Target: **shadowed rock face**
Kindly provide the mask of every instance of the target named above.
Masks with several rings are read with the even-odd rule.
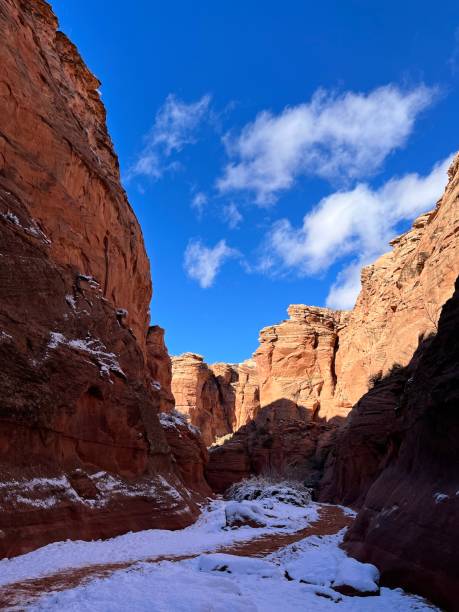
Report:
[[[175,402],[171,389],[172,375],[172,364],[164,339],[164,329],[158,326],[152,326],[148,328],[147,341],[147,362],[150,375],[152,380],[151,384],[154,391],[159,393],[160,403],[159,408],[161,412],[169,412],[174,408]]]
[[[323,456],[334,428],[332,424],[320,421],[314,421],[304,408],[300,408],[290,400],[282,399],[265,407],[246,425],[242,427],[227,441],[221,446],[214,446],[209,449],[209,462],[206,468],[206,477],[213,490],[222,493],[232,484],[254,474],[261,474],[307,480],[308,484],[315,485],[321,474],[320,468],[324,460]]]
[[[392,250],[362,270],[362,287],[354,309],[346,312],[294,304],[288,308],[289,320],[260,331],[260,345],[254,355],[260,384],[260,403],[262,407],[284,398],[306,408],[319,417],[329,419],[338,416],[346,416],[352,407],[369,388],[368,381],[374,375],[387,373],[395,363],[407,366],[417,347],[419,336],[435,332],[442,305],[453,293],[455,279],[459,273],[459,210],[457,204],[459,189],[459,155],[449,169],[449,181],[444,194],[434,210],[422,215],[415,221],[411,230],[391,242]]]
[[[204,473],[204,468],[208,461],[208,453],[199,430],[185,421],[181,422],[176,419],[172,418],[173,425],[166,419],[164,419],[164,412],[161,418],[166,438],[172,452],[174,461],[177,467],[178,472],[182,480],[187,486],[191,490],[205,496],[211,496],[212,492],[206,479]]]
[[[105,127],[105,112],[97,91],[99,85],[67,38],[56,30],[57,22],[48,4],[42,1],[0,0],[0,289],[0,556],[20,553],[56,539],[104,537],[147,527],[183,527],[197,516],[197,508],[181,480],[156,414],[163,399],[154,387],[146,363],[147,320],[151,289],[149,266],[138,224],[120,185],[118,163]]]
[[[323,498],[339,502],[359,504],[361,509],[345,540],[346,549],[360,560],[375,563],[381,571],[383,580],[389,585],[398,585],[428,597],[447,609],[456,609],[459,595],[459,533],[456,526],[459,513],[459,352],[459,281],[454,296],[443,307],[436,336],[423,342],[408,366],[392,373],[366,394],[353,410],[330,458],[327,477],[322,494]]]
[[[304,448],[315,447],[313,464],[306,456],[300,472],[311,484],[316,483],[326,460],[327,464],[321,495],[356,503],[363,497],[385,459],[380,456],[380,447],[387,451],[385,443],[395,425],[393,408],[399,387],[403,382],[403,367],[408,365],[421,337],[435,331],[441,307],[453,292],[454,281],[459,272],[459,209],[457,205],[459,190],[459,156],[449,169],[449,181],[444,194],[434,210],[419,217],[409,232],[391,242],[393,250],[362,270],[362,288],[354,309],[346,312],[301,305],[289,306],[289,320],[263,329],[260,333],[260,346],[254,354],[255,367],[252,379],[258,385],[259,409],[255,412],[254,430],[245,427],[218,451],[212,450],[207,471],[213,484],[219,491],[224,484],[231,484],[229,474],[217,475],[226,468],[225,453],[231,454],[233,482],[248,472],[257,470],[258,447],[265,443],[256,415],[285,406],[286,414],[290,414],[292,405],[299,408],[290,425],[298,430],[285,442],[285,426],[271,432],[273,450],[264,452],[270,456],[268,463],[278,464],[278,448],[287,445],[291,455],[301,456]],[[395,364],[402,366],[397,378],[393,376],[360,402],[347,427],[359,423],[352,429],[355,435],[344,443],[340,452],[346,453],[347,462],[340,462],[344,482],[346,473],[357,462],[365,466],[358,480],[341,487],[335,480],[331,480],[327,450],[333,448],[339,431],[332,432],[368,389],[371,377],[386,377]],[[364,438],[372,439],[372,446],[365,446],[365,461],[353,452]],[[367,409],[369,402],[383,406],[382,410]],[[233,413],[238,414],[242,409],[236,398]],[[285,468],[291,469],[291,462],[284,462]],[[259,436],[259,444],[253,442]]]

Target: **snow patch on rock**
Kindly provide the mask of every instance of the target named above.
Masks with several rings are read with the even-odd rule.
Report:
[[[55,349],[60,345],[67,346],[71,349],[89,354],[96,362],[99,368],[101,376],[106,378],[110,378],[110,374],[112,373],[126,380],[126,376],[121,368],[115,353],[109,352],[100,339],[90,337],[89,333],[85,339],[78,339],[68,340],[61,332],[51,332],[49,341],[47,347],[49,349]]]
[[[162,412],[159,415],[160,424],[165,428],[176,428],[184,427],[188,428],[192,433],[196,435],[200,435],[200,430],[189,422],[186,416],[176,410],[172,410],[171,412],[167,413]]]

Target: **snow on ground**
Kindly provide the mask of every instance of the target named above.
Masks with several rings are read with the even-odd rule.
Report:
[[[69,541],[53,543],[29,553],[9,559],[0,560],[0,586],[28,578],[36,578],[67,569],[99,564],[141,560],[159,556],[175,556],[206,552],[271,533],[285,533],[297,531],[318,518],[318,504],[312,504],[302,508],[282,503],[276,503],[275,508],[268,510],[272,520],[285,527],[273,527],[271,524],[260,528],[242,527],[235,529],[227,528],[225,511],[228,503],[222,500],[214,500],[202,514],[196,523],[185,529],[177,531],[161,530],[148,530],[127,534],[103,541]],[[261,512],[266,512],[260,501]]]
[[[432,611],[433,607],[417,597],[405,594],[401,589],[378,588],[379,575],[376,566],[361,563],[349,557],[339,547],[346,529],[334,535],[307,537],[264,558],[254,558],[214,552],[222,547],[253,539],[262,535],[297,531],[318,518],[320,503],[301,507],[265,497],[259,500],[213,501],[194,525],[179,531],[151,530],[123,535],[109,540],[92,542],[70,541],[55,543],[19,557],[0,561],[0,586],[69,569],[99,564],[132,561],[133,565],[104,577],[89,578],[77,587],[47,593],[26,608],[32,611],[62,610],[84,612],[170,612],[265,612],[292,611],[385,612]],[[244,514],[245,510],[264,520],[267,526],[259,528],[244,526],[234,529],[227,527],[228,513]],[[342,584],[376,594],[363,597],[342,595],[335,588]],[[189,555],[195,558],[179,561],[147,562],[148,557]]]
[[[335,536],[309,537],[265,559],[250,558],[224,554],[204,554],[193,559],[177,562],[146,563],[140,562],[126,570],[119,570],[107,578],[98,578],[78,587],[44,596],[28,609],[35,611],[62,610],[84,612],[124,612],[128,610],[134,612],[269,612],[288,611],[385,612],[432,611],[432,607],[417,597],[405,594],[402,590],[382,588],[379,595],[362,597],[344,596],[329,587],[343,576],[366,588],[377,576],[377,569],[367,564],[361,564],[347,557],[338,547],[344,531]]]
[[[338,534],[327,536],[311,536],[285,548],[280,551],[269,556],[268,560],[280,564],[292,579],[328,587],[347,585],[363,592],[378,592],[379,572],[373,564],[361,563],[354,559],[347,556],[345,552],[339,547],[346,530],[342,529]]]

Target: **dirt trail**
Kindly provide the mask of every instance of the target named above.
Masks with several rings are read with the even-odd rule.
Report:
[[[0,610],[22,610],[45,594],[74,588],[92,579],[106,577],[118,570],[132,567],[137,561],[131,560],[126,562],[107,564],[99,564],[87,566],[80,568],[74,568],[51,575],[10,584],[0,589]],[[215,552],[254,557],[263,557],[306,537],[316,535],[331,535],[350,525],[353,519],[338,506],[321,506],[319,513],[319,519],[303,529],[293,533],[285,534],[272,534],[234,545],[206,552]],[[178,556],[159,556],[139,560],[148,563],[158,563],[162,561],[179,561],[196,557],[205,551],[193,554]]]

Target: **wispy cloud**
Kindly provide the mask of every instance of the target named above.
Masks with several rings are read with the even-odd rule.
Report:
[[[374,189],[361,182],[351,190],[334,193],[323,199],[304,217],[302,227],[294,228],[287,219],[279,220],[270,230],[264,248],[266,254],[261,263],[265,270],[273,272],[293,270],[303,276],[323,273],[333,264],[343,258],[352,258],[351,263],[343,269],[329,292],[327,306],[338,308],[352,307],[360,286],[359,269],[387,250],[388,241],[397,233],[397,226],[400,222],[413,219],[418,215],[432,207],[444,189],[447,170],[452,160],[452,155],[436,165],[427,176],[419,176],[416,172],[400,178],[389,180],[378,189]]]
[[[208,202],[208,198],[206,194],[203,192],[197,192],[193,197],[191,201],[191,207],[197,211],[199,217],[200,216],[201,216],[205,207]]]
[[[189,277],[197,281],[202,288],[208,288],[212,286],[219,271],[224,262],[231,258],[239,256],[239,252],[227,245],[225,240],[221,240],[213,247],[207,247],[198,240],[191,240],[186,249],[184,256],[184,267]]]
[[[257,203],[263,205],[274,202],[282,191],[291,188],[297,177],[303,174],[313,175],[335,182],[339,180],[349,181],[372,175],[392,151],[404,145],[420,112],[432,103],[436,95],[436,89],[422,85],[405,91],[393,84],[375,89],[368,94],[349,92],[338,95],[321,90],[317,91],[310,102],[287,108],[277,115],[267,111],[261,112],[252,123],[247,124],[238,136],[227,134],[225,140],[227,151],[232,159],[217,182],[218,189],[224,193],[236,190],[247,190],[254,193]]]
[[[231,202],[223,207],[223,217],[230,229],[235,229],[239,226],[243,219],[243,216],[237,207],[233,202]]]
[[[166,170],[174,167],[175,163],[172,159],[173,154],[181,151],[185,146],[196,142],[196,131],[208,113],[211,99],[209,95],[205,95],[195,102],[186,103],[171,93],[156,114],[153,126],[145,138],[146,143],[136,162],[132,165],[127,174],[127,179],[142,175],[156,180],[160,178]]]

